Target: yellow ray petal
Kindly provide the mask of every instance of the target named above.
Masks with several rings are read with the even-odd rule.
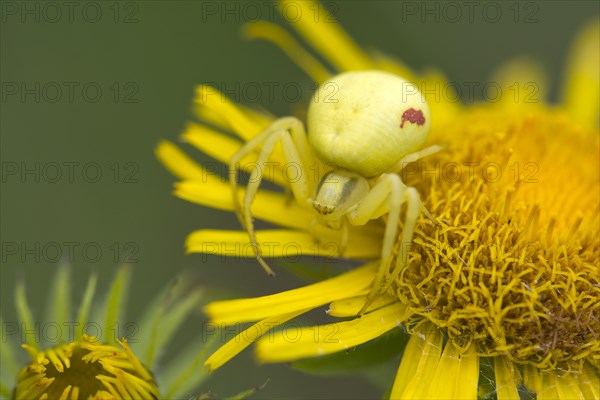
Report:
[[[274,333],[274,337],[264,338],[258,341],[256,348],[257,358],[261,361],[270,363],[275,362],[287,362],[309,357],[314,357],[341,351],[347,350],[378,337],[401,324],[411,313],[409,309],[400,303],[391,305],[350,321],[309,327],[295,327]]]
[[[208,85],[201,85],[196,88],[195,102],[198,115],[202,117],[213,113],[221,117],[222,125],[230,130],[241,138],[246,141],[263,131],[269,124],[268,120],[256,118],[254,118],[240,107],[232,100],[215,88]]]
[[[479,376],[479,357],[476,353],[477,348],[473,344],[465,353],[461,355],[459,370],[457,378],[457,384],[455,394],[455,398],[460,399],[477,399],[478,384]]]
[[[315,58],[300,45],[286,30],[279,26],[268,22],[255,22],[257,23],[246,24],[242,31],[245,36],[250,39],[264,39],[274,44],[278,47],[297,65],[319,84],[326,81],[332,74]]]
[[[285,227],[306,229],[315,216],[313,211],[301,207],[286,195],[265,190],[259,190],[256,195],[251,209],[254,217],[263,220]],[[221,180],[205,171],[205,181],[184,181],[176,184],[174,194],[182,199],[212,208],[230,211],[234,210],[232,193],[230,184]],[[245,194],[245,190],[239,189],[241,199]]]
[[[329,62],[340,71],[369,69],[376,68],[369,58],[353,41],[348,35],[332,18],[328,11],[315,1],[280,0],[280,7],[282,14],[290,23],[318,52],[326,57]]]
[[[513,363],[509,360],[502,356],[494,357],[495,382],[498,400],[519,400],[519,396],[517,388],[518,384],[517,380],[515,378],[518,373],[515,369]]]
[[[429,387],[429,393],[424,397],[434,399],[446,399],[450,398],[461,399],[477,399],[477,395],[479,371],[478,357],[475,352],[472,346],[467,353],[461,355],[457,347],[453,343],[449,342],[445,347]]]
[[[563,89],[563,96],[565,105],[571,115],[578,121],[592,127],[598,127],[600,102],[600,51],[600,19],[595,19],[581,31],[574,44],[569,59],[569,63]]]
[[[181,179],[188,180],[197,180],[202,182],[211,183],[218,180],[216,177],[212,176],[206,171],[195,161],[182,151],[175,145],[169,141],[163,140],[159,144],[155,150],[155,153],[160,162],[174,175]],[[209,180],[212,182],[207,182]]]
[[[228,164],[231,159],[243,144],[241,141],[231,138],[220,132],[205,126],[189,122],[181,138],[195,147],[204,153],[222,162],[217,165],[204,164],[204,168],[210,170],[217,175],[223,171],[228,172]],[[283,169],[285,162],[281,152],[275,152],[271,155],[267,170],[263,171],[262,175],[264,179],[272,181],[282,186],[289,186],[289,182],[285,179]],[[255,167],[257,158],[257,154],[253,154],[240,161],[241,169],[248,172],[252,171]]]
[[[200,124],[189,122],[181,135],[181,139],[186,142],[191,144],[202,152],[222,162],[227,163],[243,144],[243,142],[230,137],[223,133],[216,130]]]
[[[437,399],[455,398],[454,393],[456,389],[458,374],[458,370],[460,363],[458,349],[450,341],[445,347],[435,370],[435,373],[429,385],[429,389],[426,398]]]
[[[441,136],[445,130],[445,126],[449,123],[454,122],[462,110],[463,106],[461,104],[462,99],[458,92],[453,94],[454,87],[448,81],[447,77],[438,69],[430,68],[416,78],[414,83],[424,96],[428,102],[431,114],[435,118],[432,118],[431,133],[439,132]],[[443,143],[448,140],[447,137],[435,137],[430,135],[427,143],[434,144]]]
[[[223,365],[265,334],[275,327],[284,323],[309,310],[301,310],[285,314],[267,318],[257,323],[242,331],[212,354],[205,362],[204,367],[211,371],[215,370]]]
[[[537,394],[537,400],[557,400],[561,399],[558,389],[557,385],[557,381],[556,372],[550,372],[542,373],[542,388]]]
[[[200,106],[195,109],[195,115],[204,122],[206,122],[214,126],[228,131],[232,131],[232,126],[227,116],[215,112],[209,107],[204,107]],[[266,127],[276,119],[272,116],[267,114],[244,106],[240,104],[235,104],[236,107],[247,117],[255,121],[261,126]],[[207,96],[213,93],[212,89],[209,89]]]
[[[326,312],[331,316],[340,317],[352,317],[357,315],[366,302],[367,297],[366,294],[350,298],[333,301]],[[371,305],[367,308],[367,313],[387,305],[397,300],[396,298],[389,296],[381,296],[373,301]]]
[[[299,256],[312,256],[317,260],[339,257],[340,245],[334,241],[323,241],[317,242],[314,236],[306,232],[286,230],[262,230],[256,232],[256,239],[261,248],[263,258],[267,261],[276,258],[283,258],[289,261],[298,261]],[[253,259],[256,255],[248,235],[245,231],[199,230],[188,235],[185,245],[187,253],[217,254]],[[345,257],[357,259],[370,259],[377,258],[380,254],[380,238],[367,235],[354,234],[349,236],[347,248],[344,253]]]
[[[532,59],[525,57],[519,57],[511,60],[505,63],[498,68],[493,75],[491,81],[499,85],[501,90],[498,96],[498,102],[506,106],[512,106],[533,105],[546,102],[547,98],[548,78],[545,70],[539,63]],[[492,88],[488,96],[492,96]]]
[[[600,382],[600,371],[596,370],[588,364],[585,364],[583,368],[582,373],[578,380],[579,380],[579,385],[583,393],[585,399],[596,399],[600,398],[600,385],[597,383]]]
[[[266,318],[272,315],[279,315],[306,309],[312,309],[341,298],[349,297],[364,290],[372,281],[377,263],[372,263],[327,280],[296,289],[262,297],[224,301],[211,302],[205,307],[205,311],[214,323],[233,323],[254,321]]]
[[[580,400],[585,400],[582,392],[577,381],[573,375],[570,374],[556,379],[556,387],[559,395],[559,399]]]
[[[400,76],[406,80],[413,82],[415,82],[416,78],[414,74],[403,62],[388,55],[379,51],[375,50],[370,56],[377,68],[385,71],[393,73]]]
[[[424,395],[429,388],[442,352],[443,337],[435,327],[429,324],[422,326],[418,332],[412,335],[405,349],[391,392],[390,399],[413,399],[418,400],[423,399]]]
[[[542,388],[542,378],[539,371],[536,367],[529,365],[525,365],[523,368],[523,377],[524,385],[531,391],[535,393],[540,391]]]

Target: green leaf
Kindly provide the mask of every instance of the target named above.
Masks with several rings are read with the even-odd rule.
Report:
[[[27,302],[26,289],[24,279],[21,275],[17,281],[15,292],[15,303],[19,320],[22,327],[24,325],[26,330],[32,331],[33,329],[37,330],[31,310]],[[38,338],[36,334],[32,340],[32,335],[26,335],[26,341],[28,345],[34,349],[38,350]]]
[[[10,399],[12,393],[11,389],[10,389],[4,385],[0,382],[0,399]]]
[[[394,329],[378,338],[346,351],[340,352],[325,356],[298,361],[291,364],[292,368],[309,373],[323,375],[334,375],[361,372],[395,357],[401,353],[404,349],[408,340],[408,335],[400,329]]]
[[[183,282],[184,278],[179,278],[169,285],[148,307],[140,323],[140,338],[136,344],[135,350],[141,357],[146,365],[153,368],[155,364],[157,354],[167,343],[173,336],[194,309],[199,307],[203,295],[203,291],[197,288],[188,289]]]
[[[75,340],[80,340],[82,337],[84,332],[84,328],[88,321],[90,310],[94,296],[97,282],[97,277],[96,273],[92,273],[89,278],[86,287],[82,301],[78,312],[77,319],[78,322]]]
[[[201,368],[209,355],[220,346],[219,335],[215,334],[206,339],[200,339],[184,348],[180,354],[168,364],[166,368],[158,377],[160,387],[165,388],[165,398],[179,398],[199,387],[209,377],[208,370]]]
[[[109,332],[114,331],[119,333],[119,325],[123,316],[128,295],[132,269],[128,264],[119,269],[109,291],[109,293],[103,308],[105,313],[105,320],[104,331]],[[105,342],[110,343],[110,339],[107,333],[106,337],[102,338]]]
[[[67,264],[60,264],[55,273],[52,283],[46,306],[46,311],[44,315],[47,323],[55,324],[60,327],[66,326],[66,323],[70,322],[72,317],[71,312],[71,300],[70,296],[71,290],[70,283],[71,279],[70,268]],[[64,337],[59,338],[65,343],[73,338]]]
[[[12,385],[16,381],[19,370],[18,359],[13,349],[20,349],[15,341],[10,338],[12,332],[9,333],[5,328],[8,329],[5,325],[2,317],[0,314],[0,326],[2,326],[3,332],[3,336],[6,335],[0,342],[0,382],[3,383]],[[7,388],[0,386],[0,392],[8,398],[10,397],[11,391]]]

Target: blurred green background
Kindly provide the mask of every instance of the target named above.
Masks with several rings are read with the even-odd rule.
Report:
[[[270,82],[300,84],[304,101],[310,97],[311,80],[273,45],[263,42],[245,42],[239,29],[258,13],[293,30],[280,19],[272,2],[114,1],[78,2],[71,14],[61,1],[55,9],[43,2],[2,1],[1,62],[2,101],[0,114],[2,174],[1,211],[2,264],[1,268],[2,312],[5,321],[14,321],[13,288],[17,273],[24,273],[33,310],[41,313],[49,280],[55,272],[55,243],[66,252],[68,242],[76,242],[72,263],[78,285],[74,297],[82,295],[84,281],[93,268],[101,273],[101,287],[106,287],[116,268],[128,254],[136,265],[127,318],[131,322],[167,281],[186,269],[198,282],[225,297],[267,294],[302,284],[300,279],[282,273],[275,279],[268,278],[255,262],[223,262],[222,258],[183,254],[183,244],[187,233],[200,228],[238,228],[234,215],[207,209],[180,200],[170,195],[174,179],[154,158],[154,148],[161,139],[175,140],[190,117],[194,86],[202,82],[213,82],[235,91],[236,85]],[[329,9],[359,44],[400,58],[412,68],[439,67],[453,82],[488,82],[495,67],[512,57],[526,55],[541,62],[550,77],[550,97],[556,101],[570,43],[581,26],[599,14],[597,1],[575,1],[497,2],[483,14],[485,1],[475,8],[472,20],[464,2],[455,2],[463,15],[455,23],[456,13],[442,2],[364,1],[326,2]],[[302,374],[284,366],[257,366],[248,351],[217,372],[205,388],[226,396],[272,379],[256,398],[367,398],[380,396],[382,391],[372,380],[349,377],[324,378]],[[273,99],[266,91],[249,105],[267,109],[278,115],[285,114],[293,107],[277,88]],[[199,337],[201,312],[178,336],[179,343]],[[386,367],[375,374],[390,382],[395,371]],[[208,161],[190,147],[182,146],[200,161]],[[39,169],[39,182],[35,172],[22,176],[23,169]],[[53,182],[58,164],[63,177]],[[422,16],[423,6],[436,12]],[[75,173],[70,180],[68,162]]]

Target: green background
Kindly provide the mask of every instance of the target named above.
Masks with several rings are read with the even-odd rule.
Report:
[[[73,242],[98,244],[103,252],[97,263],[76,250],[73,261],[76,283],[75,298],[81,295],[89,270],[101,271],[101,288],[106,287],[117,266],[113,244],[117,243],[120,261],[132,242],[138,251],[127,319],[132,322],[165,283],[183,270],[192,272],[196,281],[221,297],[250,296],[272,293],[301,285],[301,280],[283,273],[270,280],[254,262],[225,260],[199,255],[183,255],[183,244],[187,233],[200,228],[238,228],[236,218],[228,213],[206,209],[171,196],[173,178],[156,160],[153,149],[162,138],[175,141],[190,117],[194,86],[202,82],[216,82],[229,88],[254,82],[298,83],[306,100],[310,95],[311,80],[272,44],[244,41],[239,29],[255,13],[241,2],[148,1],[126,2],[100,1],[88,7],[88,19],[93,19],[96,4],[103,13],[97,22],[89,22],[81,13],[87,2],[79,2],[71,22],[65,12],[55,23],[53,10],[40,8],[39,23],[33,13],[21,18],[21,7],[44,7],[44,3],[3,1],[1,35],[1,157],[5,174],[13,165],[48,168],[37,183],[34,176],[3,175],[1,199],[1,239],[3,246],[1,277],[3,321],[14,321],[13,288],[17,273],[24,273],[32,307],[39,315],[56,264],[42,254],[40,259],[5,253],[6,246]],[[466,14],[455,24],[447,21],[455,15],[441,9],[440,21],[429,15],[423,23],[419,15],[406,15],[406,6],[444,7],[444,2],[349,1],[328,3],[335,16],[359,44],[400,58],[415,70],[434,65],[444,71],[453,82],[488,82],[496,66],[514,56],[527,55],[539,61],[549,73],[551,98],[557,100],[569,46],[578,28],[598,14],[598,1],[496,2],[503,14],[498,23],[485,22],[479,5],[471,22]],[[226,395],[272,380],[257,398],[360,398],[381,396],[382,390],[371,380],[345,377],[323,378],[305,375],[284,366],[258,366],[247,352],[220,370],[203,389]],[[273,100],[265,94],[251,105],[265,108],[280,116],[293,108],[277,89]],[[194,321],[187,325],[171,348],[177,350],[186,341],[199,337],[201,312]],[[102,176],[96,184],[84,181],[81,167],[87,163],[101,166]],[[89,82],[102,87],[102,97],[96,102],[86,101],[80,89]],[[33,95],[9,94],[11,88],[33,87],[39,81],[41,99],[37,103]],[[48,182],[54,163],[62,164],[62,178],[56,183]],[[64,162],[79,162],[72,184],[69,180]],[[383,381],[392,382],[393,368],[372,372]],[[53,103],[52,81],[63,87],[62,97]],[[234,10],[230,15],[207,14],[207,7]],[[256,1],[267,20],[273,3]],[[72,103],[65,88],[65,81],[77,84]],[[188,146],[183,147],[199,161],[207,160]],[[16,15],[6,13],[6,6],[19,9]],[[292,30],[277,16],[274,20]]]

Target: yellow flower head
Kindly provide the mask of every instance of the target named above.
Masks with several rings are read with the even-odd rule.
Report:
[[[140,363],[124,340],[120,342],[122,348],[99,344],[96,338],[84,334],[82,340],[59,346],[39,352],[26,345],[23,346],[30,352],[32,363],[20,371],[14,394],[15,399],[102,399],[135,398],[158,399],[158,389],[151,375]]]
[[[392,260],[406,255],[385,291],[362,310],[376,280],[386,217],[349,230],[344,258],[375,261],[311,285],[262,297],[214,302],[205,307],[212,321],[225,324],[256,323],[220,348],[205,363],[214,371],[256,340],[256,356],[262,362],[288,362],[346,351],[349,359],[353,348],[400,329],[410,334],[389,397],[413,399],[432,398],[472,399],[494,395],[499,399],[519,398],[519,393],[537,394],[537,398],[600,398],[597,383],[600,378],[600,292],[599,259],[600,196],[598,114],[598,49],[599,25],[596,21],[581,37],[574,48],[562,105],[528,104],[505,99],[495,103],[464,106],[441,99],[438,93],[425,92],[433,118],[428,143],[442,145],[441,150],[423,159],[405,164],[399,174],[406,185],[417,189],[427,212],[420,212],[411,242],[395,241]],[[339,235],[314,227],[315,211],[283,194],[260,189],[251,211],[256,218],[279,225],[284,229],[256,231],[257,250],[245,232],[202,230],[192,233],[186,241],[187,251],[229,255],[234,248],[240,257],[267,253],[271,257],[302,255],[332,256],[330,244],[339,242]],[[216,90],[203,85],[197,89],[196,112],[207,124],[190,123],[182,139],[220,161],[228,164],[243,145],[257,138],[274,120],[268,116],[232,103],[220,94],[213,101],[207,94]],[[318,23],[308,17],[293,22],[298,32],[338,70],[382,70],[397,74],[421,87],[441,87],[447,83],[440,73],[418,75],[384,56],[363,53],[336,24]],[[180,179],[174,194],[205,206],[236,211],[230,185],[194,162],[168,141],[157,147],[158,158]],[[244,30],[249,37],[268,39],[280,47],[320,84],[332,75],[279,26],[258,22]],[[497,81],[505,89],[513,82],[538,81],[538,68],[517,59],[498,72]],[[291,334],[286,323],[295,317],[327,304],[329,316],[345,320],[303,328]],[[274,172],[262,177],[291,190],[278,167],[285,158],[277,147],[270,159],[277,161]],[[249,153],[239,167],[251,173],[257,154]],[[315,3],[295,2],[310,16]],[[480,376],[492,373],[492,387]],[[221,132],[234,132],[237,140]]]
[[[215,340],[202,341],[186,347],[183,353],[157,371],[159,355],[165,352],[165,346],[203,297],[203,292],[175,281],[150,303],[145,314],[140,319],[124,320],[126,300],[132,273],[131,267],[120,267],[103,302],[93,301],[98,277],[94,274],[90,276],[76,316],[71,311],[71,274],[69,266],[59,266],[51,286],[44,318],[34,317],[27,301],[24,280],[20,278],[15,289],[15,303],[18,317],[17,321],[2,321],[3,340],[0,345],[2,365],[1,398],[26,399],[168,399],[191,395],[208,376],[197,372],[215,346]],[[30,361],[23,368],[20,355],[14,349],[15,341],[22,342],[21,346],[29,353]]]

